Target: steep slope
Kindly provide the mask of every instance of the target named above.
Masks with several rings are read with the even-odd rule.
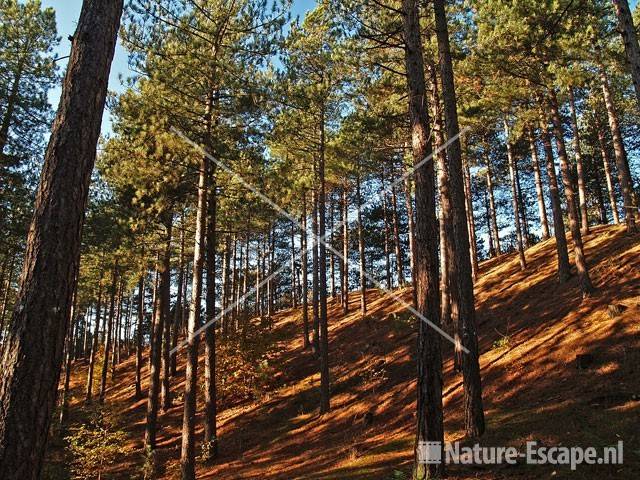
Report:
[[[485,405],[488,429],[480,444],[521,446],[529,439],[548,445],[606,446],[625,441],[624,464],[615,466],[579,466],[576,473],[563,466],[449,467],[450,478],[597,478],[640,478],[638,419],[640,408],[640,236],[627,236],[622,227],[597,227],[585,238],[587,256],[597,293],[591,298],[581,300],[575,279],[560,287],[555,278],[555,246],[552,238],[527,250],[528,270],[520,273],[517,257],[509,254],[483,263],[476,289]],[[330,302],[330,352],[332,395],[331,413],[318,416],[319,388],[318,362],[310,351],[302,350],[301,311],[278,312],[272,329],[252,324],[262,339],[269,374],[260,393],[250,401],[234,401],[234,385],[225,385],[228,400],[221,402],[219,418],[220,458],[210,465],[199,464],[199,479],[409,479],[413,447],[415,396],[414,323],[392,296],[399,295],[410,302],[410,290],[385,293],[371,290],[368,316],[362,320],[358,311],[359,296],[355,292],[350,299],[351,313],[343,317],[339,304]],[[122,365],[115,384],[108,390],[107,403],[120,413],[121,427],[130,439],[132,453],[122,458],[103,478],[131,478],[140,472],[145,400],[133,401],[133,358]],[[158,459],[166,464],[156,472],[159,478],[177,478],[182,406],[180,401],[181,373],[171,385],[177,395],[176,406],[161,416]],[[452,347],[443,340],[445,359],[445,424],[448,440],[462,440],[461,375],[452,370]],[[71,409],[73,422],[83,421],[85,414],[79,405],[86,369],[81,363],[75,366]],[[576,368],[576,354],[589,354],[593,360],[586,368]],[[53,450],[52,463],[65,461],[60,448]]]

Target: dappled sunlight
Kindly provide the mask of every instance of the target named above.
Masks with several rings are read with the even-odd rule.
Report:
[[[527,440],[568,445],[608,445],[621,438],[631,445],[637,441],[638,395],[640,352],[640,237],[627,235],[622,227],[596,227],[585,239],[592,277],[598,289],[594,295],[582,301],[574,278],[561,287],[556,280],[555,245],[552,238],[527,250],[528,271],[521,273],[515,253],[484,262],[476,287],[477,313],[486,415],[488,427],[480,442],[485,445],[523,445]],[[396,471],[409,472],[412,462],[415,415],[415,321],[393,297],[399,295],[410,304],[410,288],[389,293],[369,289],[368,314],[362,319],[359,309],[359,293],[351,293],[349,314],[343,315],[340,303],[329,301],[329,319],[332,410],[320,417],[318,361],[311,351],[303,351],[301,310],[287,309],[274,315],[272,329],[262,329],[270,363],[276,370],[261,398],[217,407],[221,456],[211,464],[198,464],[198,479],[389,479]],[[134,402],[135,357],[129,357],[117,369],[116,381],[107,389],[107,404],[120,413],[133,452],[109,472],[110,478],[129,478],[141,465],[146,398]],[[173,407],[159,416],[158,454],[165,464],[159,475],[169,479],[178,469],[182,414],[184,352],[179,353],[178,375],[172,379]],[[453,371],[452,346],[442,339],[444,359],[444,394],[446,439],[464,441],[461,375]],[[75,365],[72,385],[71,422],[82,422],[84,384],[87,366],[81,361]],[[502,478],[503,472],[452,466],[450,478]],[[518,465],[508,471],[519,478],[539,478],[552,472],[551,466],[532,469]],[[579,472],[583,478],[600,478],[613,468],[601,466]],[[631,479],[638,470],[638,461],[630,452],[622,467]],[[594,364],[585,370],[575,367],[577,354],[592,355]],[[611,304],[624,306],[618,316],[608,313]],[[202,403],[199,398],[198,426],[202,424]],[[145,363],[143,389],[147,387],[148,377]],[[258,319],[253,320],[252,328],[261,329]],[[202,439],[202,430],[198,427],[197,438]]]

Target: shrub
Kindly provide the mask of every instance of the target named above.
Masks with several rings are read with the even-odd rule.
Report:
[[[114,463],[119,456],[126,454],[129,450],[125,445],[127,441],[127,436],[123,431],[115,430],[116,423],[113,417],[104,410],[100,409],[92,414],[88,423],[70,429],[71,435],[64,437],[74,458],[71,467],[75,478],[84,479],[100,479],[106,468]]]

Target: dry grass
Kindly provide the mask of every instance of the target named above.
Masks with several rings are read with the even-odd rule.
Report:
[[[603,478],[640,478],[639,451],[640,319],[640,236],[627,236],[621,227],[598,227],[586,239],[587,255],[597,293],[584,301],[580,297],[575,279],[560,287],[555,278],[555,245],[553,239],[526,250],[528,270],[520,273],[517,257],[510,255],[484,262],[476,289],[485,406],[488,429],[481,442],[485,445],[521,445],[532,439],[548,444],[605,446],[625,440],[625,465],[582,467],[572,474],[567,467],[518,466],[505,468],[451,467],[450,478]],[[415,402],[414,328],[393,298],[371,290],[368,317],[362,320],[358,312],[359,296],[353,293],[350,300],[351,313],[343,317],[339,304],[329,303],[332,408],[330,414],[318,415],[318,365],[311,352],[302,350],[300,311],[282,311],[275,318],[274,329],[265,334],[273,345],[270,362],[278,370],[271,380],[268,394],[259,400],[219,406],[220,458],[212,465],[199,465],[198,479],[342,479],[393,479],[409,473],[412,458]],[[115,384],[108,390],[108,400],[125,420],[131,446],[139,452],[124,458],[106,478],[135,478],[143,461],[141,453],[145,400],[133,401],[133,358],[122,365]],[[160,478],[177,478],[182,405],[177,405],[161,416],[159,438]],[[452,370],[452,349],[445,341],[445,424],[448,440],[462,439],[461,376]],[[79,399],[86,374],[86,366],[80,363],[74,366],[72,421],[82,421]],[[593,354],[594,364],[588,369],[576,369],[576,354]],[[183,369],[171,386],[181,392]],[[52,452],[52,461],[62,462],[59,447]],[[623,306],[612,316],[609,305]],[[410,290],[399,292],[409,302]]]

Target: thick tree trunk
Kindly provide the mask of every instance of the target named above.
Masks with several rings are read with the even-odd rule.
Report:
[[[108,2],[84,2],[82,7],[62,88],[61,101],[53,124],[34,207],[34,212],[29,232],[17,302],[8,337],[4,347],[0,377],[0,477],[4,480],[32,480],[40,477],[49,426],[55,404],[63,351],[79,258],[81,232],[91,174],[95,159],[107,89],[107,83],[123,6],[123,0]]]
[[[142,368],[143,360],[142,356],[143,344],[143,332],[145,301],[145,288],[144,281],[146,272],[144,271],[140,273],[138,284],[138,303],[137,316],[136,339],[135,391],[135,398],[138,399],[142,397],[141,379],[142,375]]]
[[[321,116],[320,135],[320,147],[318,167],[319,191],[318,199],[319,219],[319,237],[320,241],[319,252],[319,276],[319,292],[320,314],[319,320],[320,338],[319,346],[320,348],[320,414],[329,412],[330,408],[330,386],[328,348],[329,350],[328,331],[327,304],[327,282],[326,261],[327,249],[325,241],[326,223],[326,207],[325,203],[326,197],[325,174],[325,130],[324,109]]]
[[[618,22],[618,29],[622,37],[625,48],[625,52],[630,69],[636,95],[636,99],[640,108],[640,49],[635,28],[633,23],[633,19],[629,5],[628,0],[613,0],[614,5]]]
[[[217,424],[216,369],[216,325],[212,323],[216,317],[216,257],[217,237],[216,233],[217,215],[217,200],[215,168],[214,162],[210,176],[211,184],[209,191],[207,206],[208,210],[206,232],[206,306],[205,355],[204,369],[205,379],[205,389],[204,434],[203,443],[205,460],[209,461],[217,457],[218,453]]]
[[[308,287],[308,252],[307,221],[306,191],[302,197],[302,210],[301,221],[302,227],[300,232],[302,273],[302,306],[303,328],[303,346],[305,350],[310,347],[309,334],[308,301],[309,290]]]
[[[402,5],[404,12],[403,22],[405,41],[405,61],[412,140],[412,149],[415,172],[416,248],[415,264],[417,299],[417,310],[425,318],[437,326],[440,322],[438,259],[438,227],[436,215],[434,166],[430,158],[432,151],[429,139],[429,117],[426,107],[426,94],[418,2],[414,0],[403,0]],[[430,475],[436,476],[444,474],[444,463],[425,465],[419,462],[420,448],[428,441],[444,442],[442,402],[442,373],[441,336],[421,318],[418,322],[417,366],[417,428],[415,448],[414,479],[421,480]]]
[[[553,124],[557,150],[562,172],[562,178],[567,206],[570,227],[574,249],[575,262],[583,296],[586,296],[592,293],[594,289],[590,279],[584,251],[580,229],[580,223],[577,217],[578,211],[576,203],[576,196],[573,187],[572,175],[567,157],[561,120],[555,91],[552,89],[550,93],[550,97],[551,119]]]
[[[183,480],[195,480],[195,433],[198,355],[198,329],[200,324],[201,310],[202,284],[207,215],[207,199],[209,164],[207,156],[203,154],[199,167],[198,196],[192,279],[191,298],[189,311],[187,341],[186,347],[187,351],[184,400],[180,465]],[[210,123],[212,98],[208,98],[207,105],[206,117]]]
[[[538,152],[535,141],[535,137],[531,128],[527,129],[528,138],[532,160],[532,165],[534,176],[539,215],[542,234],[542,240],[547,240],[550,236],[545,202],[544,199],[544,193],[540,168]]]
[[[619,125],[618,118],[610,88],[608,79],[605,71],[603,65],[600,65],[600,79],[611,132],[613,140],[614,151],[618,174],[618,178],[622,191],[624,205],[625,219],[628,233],[636,230],[635,221],[635,217],[637,210],[633,189],[633,185],[629,167],[628,160]]]
[[[356,192],[357,214],[357,227],[358,239],[359,261],[360,296],[360,306],[361,316],[364,318],[367,312],[366,287],[365,253],[364,235],[363,230],[361,208],[362,202],[360,176],[359,171],[356,175]]]
[[[612,211],[612,216],[614,224],[619,224],[620,222],[617,203],[613,181],[613,178],[611,173],[610,160],[604,134],[601,125],[596,115],[596,127],[599,144],[603,165],[609,200]]]
[[[464,388],[465,418],[465,429],[468,436],[473,438],[483,435],[485,428],[476,326],[473,282],[471,268],[469,238],[465,208],[460,134],[457,113],[457,104],[444,0],[434,0],[435,21],[441,72],[442,92],[445,122],[449,144],[447,151],[450,190],[453,215],[455,252],[451,258],[452,312],[452,320],[458,324],[458,332],[462,338],[462,346],[469,351],[461,356]],[[460,346],[456,343],[456,350],[460,351]]]
[[[505,118],[503,121],[505,133],[507,154],[510,177],[512,194],[512,201],[516,231],[516,238],[520,267],[521,271],[526,269],[526,263],[522,230],[521,225],[521,218],[519,208],[517,183],[516,182],[516,164],[509,137],[510,131],[508,122]]]
[[[583,166],[580,135],[577,120],[574,93],[573,88],[569,87],[569,101],[571,116],[571,124],[573,132],[573,139],[575,156],[577,179],[579,208],[581,227],[581,232],[584,236],[589,233],[588,213],[585,180],[585,175]]]
[[[443,124],[441,102],[438,86],[439,80],[435,64],[427,59],[427,69],[429,77],[429,100],[433,117],[434,130],[433,135],[433,142],[436,149],[437,169],[437,179],[440,203],[439,214],[440,269],[441,323],[448,326],[451,322],[451,267],[450,263],[455,249],[453,243],[454,239],[451,198],[449,187],[449,174],[447,160],[447,150],[443,147],[445,143],[445,128]],[[459,357],[456,355],[455,368],[460,369]],[[458,328],[454,324],[454,329]]]
[[[341,284],[342,302],[342,310],[344,315],[348,315],[349,310],[349,242],[348,207],[348,195],[346,185],[342,189],[342,259],[342,280]]]
[[[553,150],[548,130],[548,123],[544,118],[544,114],[541,114],[540,121],[540,133],[541,139],[544,149],[547,174],[549,185],[549,192],[551,201],[554,230],[554,234],[556,241],[556,246],[558,266],[558,277],[560,283],[565,283],[571,276],[566,236],[558,186],[553,154]]]
[[[99,397],[99,403],[103,405],[105,398],[106,387],[107,381],[107,376],[109,364],[109,358],[111,347],[113,332],[113,327],[115,312],[115,301],[117,294],[117,280],[119,275],[118,268],[118,260],[116,260],[112,276],[112,282],[110,292],[109,316],[105,319],[106,323],[105,330],[105,342],[103,360],[101,372],[101,379]]]

